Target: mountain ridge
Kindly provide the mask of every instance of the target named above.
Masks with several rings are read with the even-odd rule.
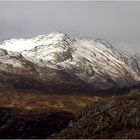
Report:
[[[31,77],[31,75],[44,82],[48,83],[48,79],[51,80],[48,76],[53,77],[52,82],[55,86],[57,79],[60,86],[65,83],[69,83],[65,80],[65,76],[67,75],[69,78],[67,79],[72,86],[72,82],[82,86],[86,84],[95,89],[109,89],[114,87],[117,88],[129,87],[139,83],[140,79],[140,61],[138,57],[131,56],[124,53],[115,49],[110,43],[104,40],[98,39],[94,40],[88,39],[80,39],[74,38],[60,32],[52,33],[46,35],[40,35],[36,37],[28,39],[12,39],[6,40],[0,43],[0,63],[1,67],[0,70],[6,71],[10,73],[17,73]],[[16,47],[13,49],[14,45]],[[14,50],[17,49],[17,51]]]

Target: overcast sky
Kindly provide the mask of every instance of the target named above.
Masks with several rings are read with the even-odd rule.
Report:
[[[116,47],[120,48],[124,48],[130,50],[140,51],[140,2],[97,2],[93,1],[87,2],[46,2],[29,2],[23,1],[25,2],[0,2],[0,40],[7,38],[13,37],[20,38],[25,38],[35,36],[39,34],[47,34],[51,32],[61,31],[75,37],[79,38],[86,37],[106,39],[110,42]]]

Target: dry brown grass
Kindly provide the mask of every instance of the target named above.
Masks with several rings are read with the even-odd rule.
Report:
[[[5,107],[12,108],[23,109],[31,111],[43,111],[56,110],[60,110],[69,111],[75,113],[76,113],[80,112],[82,108],[89,104],[90,104],[99,100],[100,98],[96,96],[87,96],[69,95],[62,95],[56,94],[58,95],[48,94],[43,94],[37,91],[27,92],[26,92],[7,91],[3,92],[0,92],[0,107]]]

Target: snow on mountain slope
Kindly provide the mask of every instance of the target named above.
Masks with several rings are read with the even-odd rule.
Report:
[[[24,50],[28,50],[32,49],[37,46],[43,45],[47,45],[51,43],[55,43],[55,41],[56,41],[63,36],[63,35],[58,32],[56,33],[51,33],[47,35],[39,35],[36,37],[35,37],[28,39],[19,39],[11,38],[7,40],[1,41],[0,44],[0,48],[1,48],[5,49],[9,51],[20,52]]]
[[[16,59],[16,57],[20,57],[20,54],[12,52],[7,52],[6,50],[2,49],[0,49],[0,63],[7,64],[7,65],[11,65],[16,68],[17,67],[22,67],[20,59]],[[2,70],[2,67],[1,68]]]
[[[20,54],[27,60],[42,68],[49,67],[55,70],[62,70],[77,77],[81,80],[88,83],[88,84],[92,85],[96,88],[107,89],[113,87],[122,87],[129,86],[135,84],[140,81],[139,59],[130,55],[125,54],[114,48],[105,40],[77,39],[68,36],[68,35],[58,32],[57,33],[53,33],[46,35],[40,35],[36,37],[29,39],[12,39],[5,41],[1,42],[0,48],[8,49],[6,50],[10,51],[14,51]]]

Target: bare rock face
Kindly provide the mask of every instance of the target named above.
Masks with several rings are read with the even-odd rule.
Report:
[[[131,138],[135,138],[139,139],[140,137],[140,106],[140,92],[138,91],[132,91],[128,96],[112,97],[107,99],[103,99],[103,100],[86,108],[81,114],[80,118],[78,120],[70,122],[69,127],[61,131],[60,133],[53,135],[49,138],[84,138],[84,139],[88,138],[92,139],[97,138],[103,139],[101,138],[121,138],[126,139]]]

